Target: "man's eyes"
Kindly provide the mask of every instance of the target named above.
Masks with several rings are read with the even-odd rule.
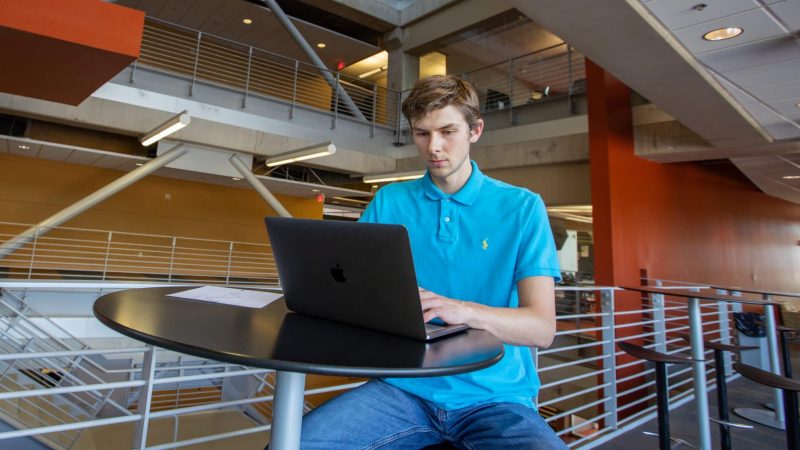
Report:
[[[428,132],[418,131],[414,133],[414,135],[420,137],[426,137],[430,135],[430,133]],[[456,130],[443,130],[439,132],[439,133],[446,136],[449,135],[456,133]]]

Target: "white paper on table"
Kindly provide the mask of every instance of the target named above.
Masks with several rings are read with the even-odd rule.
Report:
[[[167,295],[169,296],[204,301],[229,305],[246,307],[251,308],[261,308],[266,306],[283,296],[281,293],[277,293],[210,286],[203,286],[205,287],[196,288]]]

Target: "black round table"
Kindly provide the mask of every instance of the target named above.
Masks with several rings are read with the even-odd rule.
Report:
[[[103,323],[117,332],[154,346],[220,361],[277,370],[270,443],[273,450],[299,448],[305,378],[305,373],[373,377],[417,377],[447,375],[469,372],[490,366],[500,360],[504,353],[502,343],[487,331],[472,329],[431,342],[422,342],[290,312],[281,298],[261,309],[233,306],[166,296],[193,288],[184,286],[135,289],[119,291],[102,296],[94,303],[94,314]],[[153,364],[151,351],[146,356],[145,367]],[[141,438],[143,445],[147,429],[145,423]]]

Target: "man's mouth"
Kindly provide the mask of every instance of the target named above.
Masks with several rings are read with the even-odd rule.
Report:
[[[447,161],[445,160],[430,160],[430,162],[433,166],[438,167],[440,167],[446,164]]]

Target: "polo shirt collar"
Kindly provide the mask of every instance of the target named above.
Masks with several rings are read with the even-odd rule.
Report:
[[[439,189],[432,180],[429,172],[426,173],[422,180],[423,188],[427,197],[433,200],[440,200],[445,198],[449,198],[464,205],[471,205],[477,197],[484,182],[485,176],[479,169],[477,165],[474,161],[469,161],[473,168],[470,177],[462,188],[454,194],[446,194]]]

